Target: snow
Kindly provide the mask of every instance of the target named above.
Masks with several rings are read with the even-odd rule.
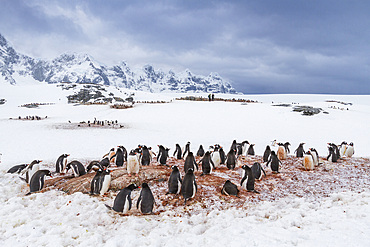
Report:
[[[370,190],[359,183],[353,190],[333,191],[331,195],[316,198],[311,196],[304,197],[290,196],[271,201],[246,201],[243,207],[218,210],[216,201],[212,210],[201,213],[192,213],[191,206],[148,216],[122,216],[106,209],[104,203],[112,205],[114,199],[93,197],[80,193],[68,195],[61,191],[52,190],[25,196],[29,189],[16,175],[5,173],[10,167],[37,159],[43,160],[41,166],[54,170],[55,162],[62,153],[72,154],[68,160],[86,160],[99,159],[112,147],[123,145],[129,150],[140,144],[151,146],[157,151],[157,143],[170,147],[172,155],[176,142],[182,146],[190,140],[193,153],[202,143],[205,148],[218,143],[227,150],[235,138],[239,142],[246,140],[255,144],[256,154],[262,155],[265,148],[274,138],[280,142],[290,141],[292,153],[300,142],[305,142],[305,149],[315,147],[321,156],[327,155],[327,142],[340,143],[344,140],[354,143],[355,151],[354,157],[370,157],[369,147],[370,96],[326,95],[226,95],[216,94],[215,97],[252,99],[260,102],[244,104],[232,102],[194,102],[173,100],[187,94],[153,94],[135,91],[135,101],[162,100],[171,103],[157,104],[136,104],[134,108],[122,110],[112,109],[105,105],[88,106],[67,104],[66,96],[71,93],[53,85],[46,84],[15,86],[0,84],[0,97],[8,101],[0,107],[1,152],[0,183],[0,246],[7,246],[92,246],[175,246],[186,245],[211,246],[313,246],[368,246],[370,239]],[[69,120],[74,123],[95,119],[117,120],[126,126],[122,129],[56,128],[62,125],[68,125]],[[299,113],[293,112],[291,107],[279,107],[272,104],[292,102],[321,108],[330,114],[320,113],[314,116],[303,116]],[[9,119],[28,115],[49,116],[39,121],[24,121]],[[31,109],[18,106],[33,103],[54,103]],[[334,100],[353,103],[347,106],[326,100]],[[135,205],[140,191],[134,191],[132,197]],[[190,94],[206,97],[208,94]],[[134,91],[124,90],[122,95]],[[216,170],[215,174],[226,176]],[[114,94],[119,96],[115,88]]]

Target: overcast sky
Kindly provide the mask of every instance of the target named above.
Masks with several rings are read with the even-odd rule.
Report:
[[[197,74],[207,75],[211,72],[217,72],[223,77],[231,81],[236,90],[246,93],[326,93],[349,94],[370,94],[370,1],[324,1],[277,0],[231,1],[173,1],[148,1],[111,1],[93,0],[89,1],[67,0],[60,1],[8,0],[0,0],[0,32],[13,46],[19,52],[33,57],[50,60],[65,52],[87,53],[102,64],[111,65],[124,61],[131,67],[152,64],[156,69],[182,71],[187,68]]]

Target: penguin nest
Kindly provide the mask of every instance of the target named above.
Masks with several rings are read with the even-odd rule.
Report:
[[[111,172],[112,179],[110,189],[105,197],[98,197],[108,204],[112,204],[119,190],[133,183],[140,185],[144,182],[148,182],[155,198],[157,206],[155,210],[156,213],[167,212],[172,212],[180,216],[186,213],[209,212],[215,209],[222,210],[230,208],[246,208],[261,201],[272,201],[287,197],[303,197],[311,201],[315,201],[321,197],[327,197],[334,193],[349,191],[360,192],[370,187],[369,173],[370,169],[370,158],[348,158],[335,163],[331,163],[321,158],[322,163],[312,171],[306,171],[302,164],[302,159],[289,156],[286,160],[282,160],[283,165],[279,168],[280,174],[273,174],[270,169],[265,169],[267,176],[255,181],[255,188],[260,194],[249,192],[240,188],[241,172],[241,166],[245,164],[250,166],[255,162],[262,162],[262,156],[250,156],[246,157],[239,157],[238,167],[233,171],[229,170],[223,165],[210,175],[200,176],[201,171],[195,171],[198,190],[195,197],[187,201],[187,206],[184,207],[184,199],[179,195],[166,194],[168,187],[167,181],[172,170],[169,166],[178,165],[183,178],[184,174],[184,161],[171,158],[167,161],[169,167],[161,166],[156,162],[152,162],[150,166],[142,167],[137,177],[133,176],[129,177],[125,167],[113,168]],[[69,194],[77,192],[88,193],[90,189],[90,182],[96,173],[92,172],[81,177],[63,176],[47,180],[45,190],[54,189],[62,190]],[[221,195],[221,189],[227,179],[237,185],[240,191],[238,197]],[[134,207],[129,211],[129,215],[141,215]],[[137,191],[132,194],[134,206],[136,204],[135,197],[139,192]]]

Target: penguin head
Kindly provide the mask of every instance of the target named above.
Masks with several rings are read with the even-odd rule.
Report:
[[[271,151],[271,155],[276,155],[275,151]]]
[[[248,165],[244,165],[243,164],[242,169],[246,170],[251,169]]]
[[[268,144],[266,147],[266,150],[271,150],[270,146]]]
[[[353,142],[352,142],[348,145],[350,146],[354,146]]]
[[[189,168],[186,173],[187,174],[193,174],[194,171],[193,168]]]
[[[127,188],[127,189],[131,190],[131,191],[136,189],[139,188],[136,184],[131,184],[125,188]]]
[[[69,154],[63,154],[64,159],[65,158],[71,155]]]
[[[311,151],[309,150],[305,152],[305,154],[310,155],[311,153]]]
[[[149,185],[148,184],[144,182],[145,183],[142,183],[141,187],[143,188],[141,189],[148,188],[149,188]]]
[[[52,177],[52,175],[50,171],[51,170],[45,170],[45,175],[48,176]]]
[[[42,160],[36,160],[32,161],[31,165],[38,164],[42,162]]]
[[[292,145],[288,142],[284,143],[284,146],[287,146]]]
[[[173,171],[179,171],[178,168],[178,166],[174,165],[171,167]]]

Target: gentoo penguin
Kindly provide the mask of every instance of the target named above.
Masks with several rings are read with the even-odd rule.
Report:
[[[355,152],[354,149],[354,145],[352,141],[348,146],[346,150],[345,156],[346,155],[348,157],[352,157]]]
[[[107,157],[105,158],[103,158],[99,163],[101,166],[106,168],[110,166],[109,158]]]
[[[110,163],[113,163],[114,165],[116,157],[116,153],[114,148],[111,148],[108,154],[108,156]]]
[[[181,188],[181,193],[184,198],[184,205],[186,205],[186,201],[194,197],[197,191],[197,186],[193,169],[190,168],[186,173],[183,180]]]
[[[143,214],[148,214],[152,213],[155,202],[155,200],[151,190],[147,183],[142,183],[142,187],[139,198],[138,197],[137,206],[136,204],[138,210]]]
[[[244,141],[241,143],[242,149],[242,154],[246,156],[247,154],[249,142],[247,141],[248,140]]]
[[[219,148],[220,160],[220,164],[225,164],[226,159],[226,155],[222,147]]]
[[[243,154],[243,148],[241,143],[237,143],[236,154],[238,156]]]
[[[198,170],[198,164],[197,164],[194,156],[192,152],[189,152],[185,160],[184,165],[184,170],[185,172],[190,168],[194,169],[193,170],[194,172],[195,168]]]
[[[236,150],[230,150],[227,155],[226,162],[225,160],[226,165],[229,170],[234,170],[237,165],[237,163]]]
[[[75,160],[67,164],[66,168],[66,172],[68,172],[71,168],[74,175],[74,177],[76,177],[81,176],[86,174],[86,172],[85,168],[82,164],[81,162]]]
[[[167,194],[179,194],[181,189],[181,185],[182,181],[180,172],[177,166],[172,166],[172,171],[168,181],[168,190]]]
[[[328,145],[332,147],[334,151],[334,152],[336,155],[337,159],[341,159],[340,151],[337,145],[333,143],[328,143]]]
[[[165,165],[167,166],[166,162],[167,162],[169,148],[165,148],[164,146],[160,145],[158,145],[159,149],[159,152],[157,158],[157,162],[161,163],[159,164],[161,165]]]
[[[10,168],[7,172],[8,173],[18,173],[18,174],[24,169],[27,167],[27,164],[20,164],[22,165],[17,165]]]
[[[101,166],[99,161],[95,160],[94,160],[90,162],[86,169],[86,173],[88,173],[92,170],[97,171],[100,169],[102,170],[104,169],[103,166]]]
[[[262,177],[262,172],[266,178],[266,174],[260,163],[256,162],[252,165],[251,169],[255,179],[260,180]]]
[[[175,151],[173,155],[176,159],[182,159],[182,152],[181,148],[179,144],[176,144]]]
[[[348,145],[346,141],[343,141],[339,146],[339,152],[340,156],[338,157],[344,157],[346,153],[346,149],[348,148]]]
[[[204,149],[202,145],[200,145],[198,151],[197,152],[197,156],[202,157],[203,157],[205,153]]]
[[[313,158],[313,162],[314,166],[318,166],[319,164],[319,156],[317,150],[315,148],[311,148],[309,149],[311,154]]]
[[[239,189],[238,191],[237,185],[233,184],[230,180],[227,180],[224,184],[222,190],[221,189],[221,194],[229,196],[230,195],[237,196],[238,198]]]
[[[118,146],[117,148],[115,161],[115,165],[118,167],[124,166],[123,165],[125,160],[124,157],[123,148],[122,150],[121,146]]]
[[[39,169],[39,163],[43,162],[41,161],[43,160],[35,160],[30,163],[32,164],[30,164],[21,172],[22,174],[26,173],[26,181],[29,185],[31,179],[35,172],[37,172]]]
[[[183,152],[183,157],[181,158],[186,159],[186,156],[189,154],[190,150],[190,142],[186,142],[188,143],[186,144]]]
[[[237,141],[235,140],[234,139],[231,145],[230,150],[235,149],[233,150],[237,150]]]
[[[289,146],[292,145],[288,142],[286,142],[285,144],[284,142],[284,147],[287,155],[288,153],[289,155],[290,151]]]
[[[101,174],[100,177],[100,189],[99,191],[100,195],[104,195],[109,189],[111,181],[111,177],[110,170],[106,169],[104,169]]]
[[[31,194],[31,193],[39,191],[43,188],[45,180],[45,176],[49,176],[52,177],[51,172],[48,170],[39,170],[35,172],[32,177],[29,184],[30,184],[30,192],[25,195],[27,195]]]
[[[331,146],[329,146],[328,149],[329,149],[329,153],[327,157],[327,160],[331,162],[337,162],[338,158],[336,153],[335,152],[334,148]]]
[[[106,203],[105,205],[107,208],[112,209],[117,212],[121,212],[125,214],[130,210],[132,205],[131,194],[132,191],[138,188],[135,184],[132,184],[128,186],[120,191],[117,195],[114,201],[113,207],[109,206]]]
[[[272,152],[271,150],[271,154],[269,159],[266,165],[266,168],[271,162],[271,170],[275,173],[279,173],[279,163],[281,163],[281,162],[278,157],[273,150]]]
[[[140,169],[140,165],[139,160],[136,154],[136,152],[135,150],[131,150],[128,156],[127,164],[127,168],[128,176],[131,176],[133,174],[138,175]]]
[[[204,155],[202,159],[199,161],[199,165],[200,163],[202,167],[202,172],[201,176],[203,175],[210,174],[212,173],[212,169],[216,168],[215,167],[213,162],[211,158],[210,152],[208,150]]]
[[[144,145],[142,148],[142,150],[140,158],[140,162],[142,166],[149,166],[152,160],[151,157],[151,155],[148,148]]]
[[[243,172],[243,174],[241,182],[241,187],[247,190],[248,191],[258,193],[254,188],[255,180],[254,176],[251,169],[248,165],[244,165],[242,166]]]
[[[60,156],[59,157],[56,162],[56,173],[65,173],[65,171],[67,163],[67,157],[70,155],[68,154],[63,154]]]
[[[306,170],[313,170],[314,168],[314,163],[313,156],[310,150],[308,150],[305,154],[303,158],[304,158],[303,160],[303,164]]]
[[[250,144],[248,149],[247,152],[248,155],[253,155],[251,156],[255,155],[254,146],[256,144]]]
[[[217,143],[214,147],[214,150],[211,155],[211,158],[213,162],[215,168],[218,168],[219,167],[221,163],[221,159],[219,149],[220,147]],[[234,150],[236,150],[235,148]]]
[[[90,189],[90,194],[94,195],[95,194],[100,194],[100,189],[101,185],[100,180],[101,182],[101,177],[103,170],[104,169],[100,169],[98,170],[97,170],[95,175],[91,182],[91,187],[90,185],[91,191]]]
[[[303,146],[305,143],[300,143],[298,147],[295,151],[297,159],[298,158],[304,157],[303,156],[305,152]]]
[[[286,150],[283,143],[278,143],[279,147],[278,145],[277,156],[279,160],[285,160],[287,156]]]
[[[271,153],[271,149],[269,145],[267,145],[263,155],[263,161],[264,163],[268,161]]]

